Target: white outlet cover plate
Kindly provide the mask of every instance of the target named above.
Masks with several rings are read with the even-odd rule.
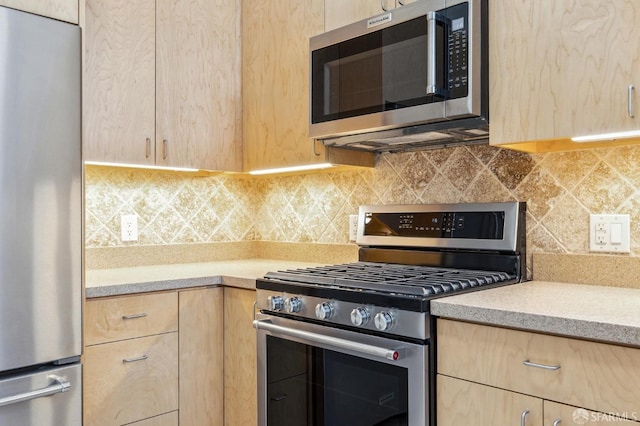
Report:
[[[121,215],[121,241],[138,241],[138,232],[137,215]]]
[[[630,253],[630,216],[627,214],[590,214],[590,252]],[[620,242],[612,242],[612,225],[620,230]]]
[[[357,240],[357,233],[358,219],[358,215],[349,215],[349,241],[353,242]]]

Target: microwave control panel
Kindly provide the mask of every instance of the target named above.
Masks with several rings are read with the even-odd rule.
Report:
[[[458,98],[467,96],[468,92],[468,21],[468,3],[463,3],[444,10],[449,22],[448,47],[449,56],[448,61],[448,80],[449,90],[451,98]]]

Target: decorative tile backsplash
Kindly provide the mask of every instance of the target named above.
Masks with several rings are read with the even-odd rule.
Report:
[[[640,147],[634,146],[560,153],[529,154],[486,146],[470,146],[408,153],[379,155],[375,168],[289,176],[253,177],[242,175],[218,175],[205,177],[111,168],[88,167],[86,174],[86,247],[106,247],[242,241],[315,242],[337,244],[348,244],[348,215],[357,213],[359,205],[372,204],[528,201],[527,227],[529,252],[589,253],[588,235],[589,213],[627,213],[631,215],[632,256],[640,256]],[[123,243],[119,240],[121,214],[138,214],[139,241]]]

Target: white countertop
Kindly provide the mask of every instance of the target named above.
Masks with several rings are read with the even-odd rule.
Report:
[[[549,282],[533,281],[524,283],[442,298],[431,302],[431,314],[448,318],[569,336],[640,347],[640,289],[585,285]]]

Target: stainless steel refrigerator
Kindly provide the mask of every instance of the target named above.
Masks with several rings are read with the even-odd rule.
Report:
[[[82,424],[81,354],[82,246],[81,90],[80,31],[78,26],[6,8],[0,6],[0,425],[69,426]]]

